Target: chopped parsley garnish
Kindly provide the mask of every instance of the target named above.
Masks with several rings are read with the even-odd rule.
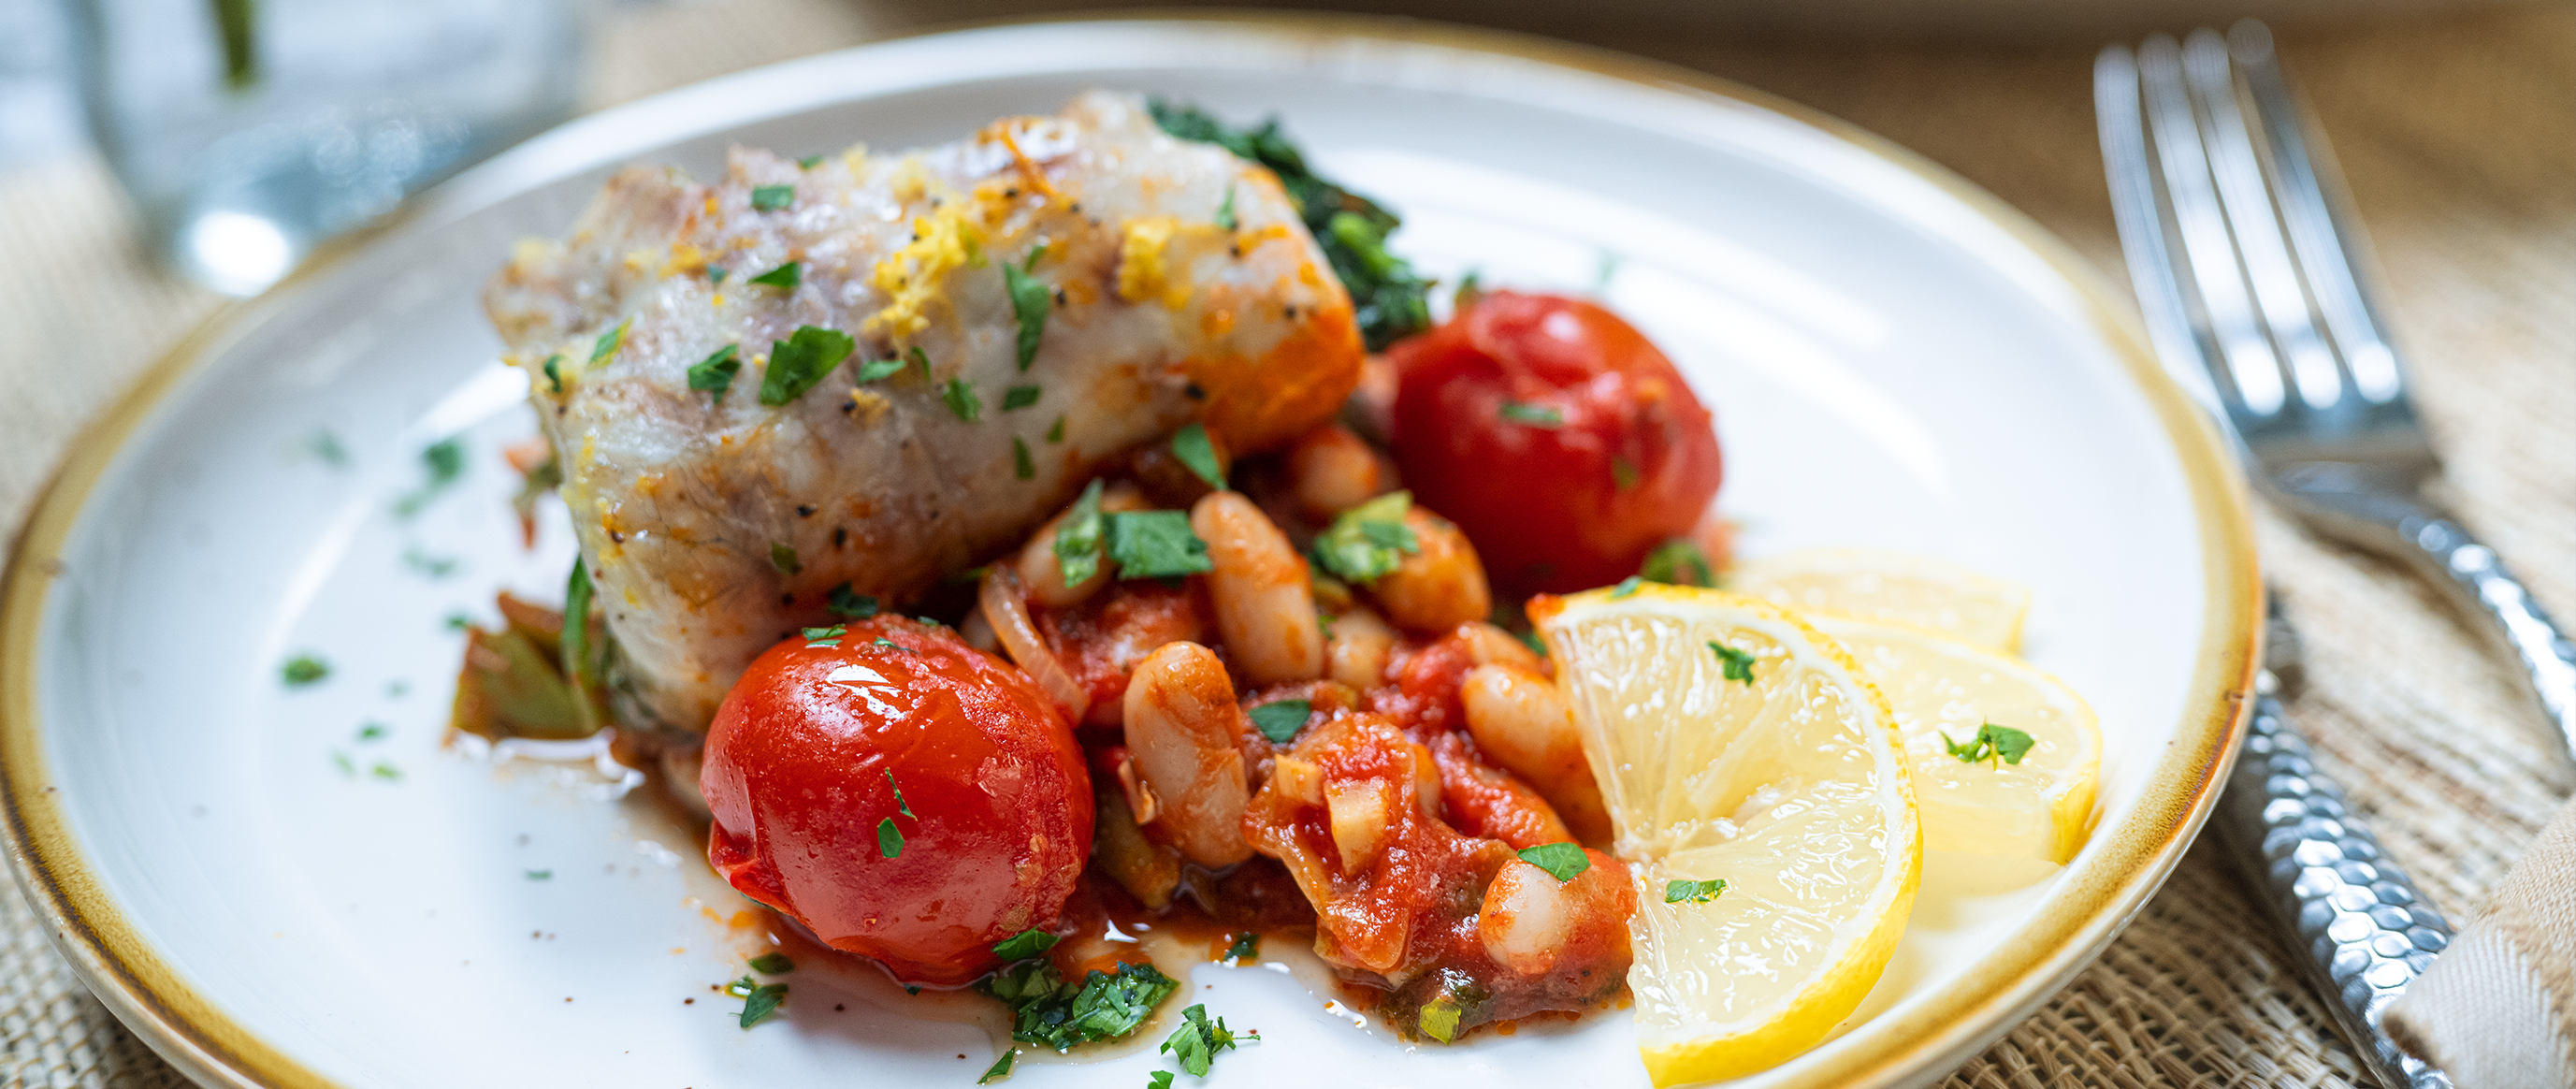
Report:
[[[1050,443],[1060,443],[1064,438],[1066,423],[1066,416],[1059,415],[1046,434],[1046,440]]]
[[[1176,1029],[1160,1048],[1160,1052],[1172,1054],[1183,1070],[1195,1076],[1206,1076],[1217,1053],[1236,1047],[1235,1036],[1226,1026],[1222,1018],[1209,1022],[1203,1004],[1194,1004],[1183,1011],[1184,1024]]]
[[[1444,1044],[1454,1040],[1464,1011],[1462,1006],[1446,993],[1421,1006],[1418,1023],[1421,1034]]]
[[[837,648],[839,639],[847,634],[846,625],[835,625],[826,627],[807,627],[802,629],[802,635],[807,641],[807,648]]]
[[[1104,549],[1105,519],[1099,508],[1103,487],[1101,481],[1094,479],[1086,487],[1057,529],[1053,549],[1058,560],[1061,579],[1066,586],[1078,586],[1095,576],[1099,571]]]
[[[326,428],[316,430],[308,436],[304,444],[306,450],[328,466],[335,468],[347,467],[350,459],[345,447],[333,432]]]
[[[1221,492],[1228,487],[1224,471],[1205,426],[1194,421],[1177,431],[1170,442],[1170,448],[1175,457],[1212,488]]]
[[[774,341],[770,360],[764,373],[758,401],[764,406],[779,407],[793,402],[816,385],[851,354],[855,347],[855,339],[840,331],[808,325],[798,326],[787,341]]]
[[[1261,935],[1255,931],[1245,931],[1236,935],[1225,954],[1225,959],[1241,962],[1246,962],[1257,958]]]
[[[713,403],[720,405],[741,366],[738,344],[728,344],[687,369],[687,386],[693,390],[714,393]]]
[[[355,735],[358,741],[369,742],[381,739],[389,735],[390,728],[379,722],[370,721],[362,725]]]
[[[556,353],[549,356],[540,369],[551,385],[551,392],[558,394],[564,392],[560,367],[564,358],[562,354]]]
[[[880,607],[878,599],[871,595],[858,594],[853,591],[850,583],[845,582],[833,588],[828,595],[826,609],[834,615],[854,619],[865,619],[876,615]]]
[[[750,193],[750,204],[756,211],[776,211],[789,207],[794,199],[796,188],[792,185],[756,186]]]
[[[1002,407],[1004,411],[1011,411],[1034,405],[1039,401],[1043,391],[1042,387],[1035,385],[1014,385],[1006,389]]]
[[[1694,880],[1677,879],[1667,881],[1664,892],[1664,903],[1699,902],[1713,901],[1725,891],[1728,883],[1723,879]]]
[[[610,362],[620,348],[631,324],[629,319],[597,337],[594,342],[592,353],[585,366],[589,369],[596,369]]]
[[[588,646],[589,626],[587,622],[595,590],[586,568],[586,558],[576,555],[576,561],[568,575],[564,615],[565,619],[559,645],[559,664],[566,676],[578,685],[586,685],[593,675],[590,669],[591,657]]]
[[[355,764],[347,753],[334,750],[331,755],[334,764],[344,776],[354,778],[358,772]]]
[[[1017,436],[1012,438],[1014,459],[1014,470],[1016,478],[1024,481],[1034,479],[1036,469],[1031,451],[1025,441]]]
[[[1481,299],[1482,292],[1480,276],[1480,269],[1470,268],[1461,278],[1453,294],[1453,314],[1463,313],[1473,308]]]
[[[1005,1050],[978,1080],[976,1084],[980,1085],[1007,1078],[1011,1072],[1016,1054],[1016,1050]]]
[[[911,810],[899,786],[889,770],[884,773],[897,804],[897,812],[904,817],[918,819],[917,815]]]
[[[905,360],[916,367],[924,381],[928,381],[932,376],[932,366],[924,350],[918,344],[907,348],[904,355]]]
[[[369,768],[370,774],[377,778],[392,781],[398,781],[403,777],[399,769],[389,763],[379,761]]]
[[[795,966],[791,959],[781,953],[774,951],[752,959],[748,963],[750,968],[760,973],[774,975],[792,972]]]
[[[1000,265],[1007,293],[1017,322],[1016,361],[1019,370],[1028,371],[1038,350],[1051,308],[1052,290],[1046,282],[1017,266],[1005,262]],[[1032,253],[1032,264],[1041,250]]]
[[[329,666],[319,658],[310,654],[304,654],[288,659],[281,668],[281,677],[286,684],[293,687],[304,687],[318,682],[329,676]]]
[[[426,479],[420,487],[398,499],[393,508],[397,516],[407,518],[417,513],[455,484],[464,473],[464,452],[460,439],[450,437],[424,448],[420,456],[426,472]]]
[[[792,290],[801,284],[802,261],[790,261],[750,279],[747,283],[769,286]]]
[[[1722,679],[1730,681],[1740,681],[1748,687],[1752,686],[1754,679],[1753,668],[1757,659],[1753,653],[1733,648],[1713,640],[1706,643],[1722,663]]]
[[[1273,743],[1284,744],[1295,736],[1312,716],[1312,701],[1301,699],[1291,699],[1262,704],[1249,710],[1248,715],[1258,731]]]
[[[877,826],[878,845],[883,858],[890,860],[899,858],[904,845],[904,837],[891,817],[882,819]]]
[[[1078,985],[1065,980],[1050,961],[1040,959],[1019,962],[977,984],[979,990],[1005,1003],[1014,1012],[1014,1039],[1066,1051],[1081,1043],[1124,1036],[1143,1023],[1157,1005],[1177,988],[1179,983],[1148,964],[1119,963],[1116,974],[1092,969]]]
[[[813,155],[798,159],[797,164],[801,170],[810,170],[824,160],[824,155]]]
[[[1210,571],[1214,565],[1207,554],[1207,545],[1191,530],[1187,513],[1162,509],[1157,511],[1115,513],[1107,516],[1107,556],[1118,565],[1121,579],[1174,577]]]
[[[877,647],[912,653],[912,650],[885,637],[878,637],[869,645]]]
[[[433,555],[416,544],[406,545],[402,560],[405,566],[432,579],[444,578],[456,571],[460,561],[454,557]]]
[[[1650,581],[1671,585],[1710,587],[1716,584],[1714,571],[1704,552],[1687,538],[1672,538],[1659,545],[1647,554],[1641,566],[1638,577]]]
[[[1324,569],[1349,582],[1369,584],[1401,565],[1403,554],[1420,552],[1419,540],[1404,520],[1411,504],[1410,492],[1399,491],[1378,497],[1342,513],[1314,543],[1315,554]]]
[[[1214,224],[1222,230],[1233,231],[1238,228],[1238,221],[1235,210],[1236,191],[1234,186],[1229,185],[1221,202],[1213,217]]]
[[[877,381],[891,376],[901,370],[905,364],[901,358],[888,358],[877,360],[869,360],[862,363],[856,375],[856,381],[861,384]]]
[[[1538,845],[1518,851],[1518,856],[1523,860],[1547,872],[1561,882],[1569,881],[1589,869],[1591,864],[1588,855],[1579,845],[1567,841]]]
[[[1255,128],[1232,128],[1193,107],[1173,105],[1158,99],[1148,103],[1157,125],[1176,138],[1214,143],[1272,170],[1353,300],[1356,321],[1371,352],[1431,325],[1426,295],[1430,282],[1414,273],[1408,263],[1386,251],[1385,240],[1402,220],[1374,202],[1314,174],[1274,118]]]
[[[783,543],[773,543],[768,551],[772,567],[782,575],[791,576],[801,573],[803,568],[797,550],[791,545]]]
[[[1633,575],[1623,579],[1613,587],[1608,596],[1612,599],[1621,599],[1634,595],[1648,581],[1643,575]]]
[[[525,869],[524,876],[527,880],[536,881],[550,880],[553,875],[552,869]]]
[[[788,985],[781,983],[762,984],[747,975],[725,987],[725,993],[745,999],[746,1004],[739,1017],[739,1026],[745,1030],[773,1015],[782,1004],[788,992]]]
[[[1030,959],[1046,952],[1061,940],[1058,936],[1036,928],[1031,928],[993,945],[994,954],[1006,961],[1018,961]]]
[[[1504,420],[1550,430],[1561,428],[1564,424],[1564,418],[1561,410],[1557,407],[1520,402],[1506,402],[1499,408],[1499,415]]]
[[[2035,744],[2035,740],[2023,731],[1988,722],[1983,724],[1975,735],[1966,743],[1952,741],[1944,730],[1941,735],[1949,754],[1964,762],[1988,761],[1992,767],[1994,760],[2017,765]]]
[[[979,418],[982,408],[982,403],[973,386],[961,377],[952,377],[942,389],[941,399],[958,419],[964,422],[974,422]]]
[[[1148,1079],[1147,1089],[1170,1089],[1175,1076],[1172,1071],[1156,1070],[1148,1073]]]
[[[1614,483],[1617,490],[1624,491],[1635,488],[1640,480],[1640,470],[1634,463],[1623,456],[1614,456],[1611,460],[1611,467]]]

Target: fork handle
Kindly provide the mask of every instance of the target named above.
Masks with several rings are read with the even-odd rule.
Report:
[[[2522,665],[2530,690],[2558,734],[2569,759],[2576,760],[2576,648],[2495,554],[2442,511],[2362,472],[2311,464],[2274,477],[2272,492],[2306,516],[2312,524],[2354,543],[2393,554],[2415,566],[2467,612],[2489,619],[2489,630]]]
[[[2520,582],[2508,572],[2494,552],[2449,518],[2427,512],[2401,519],[2395,530],[2410,548],[2407,555],[2464,607],[2492,619],[2506,647],[2520,660],[2535,695],[2572,757],[2576,759],[2576,647],[2545,613]]]
[[[2452,1089],[2445,1074],[2398,1050],[2380,1025],[2382,1009],[2430,965],[2452,936],[2452,928],[2384,854],[2374,836],[2348,812],[2341,789],[2313,766],[2309,745],[2285,719],[2280,702],[2268,695],[2258,698],[2244,745],[2212,823],[2228,852],[2295,947],[2294,954],[2380,1082],[2395,1089]]]

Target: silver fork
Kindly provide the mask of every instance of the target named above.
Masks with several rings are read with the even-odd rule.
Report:
[[[2111,45],[2096,60],[2096,100],[2105,165],[2123,246],[2159,358],[2231,434],[2266,492],[2317,529],[2417,564],[2475,613],[2485,615],[2524,665],[2533,693],[2576,757],[2576,650],[2498,562],[2420,490],[2440,466],[2406,396],[2403,370],[2356,270],[2365,244],[2328,195],[2333,163],[2321,144],[2311,153],[2264,26],[2247,20],[2225,37],[2203,28],[2181,43],[2156,34],[2136,50]],[[2275,611],[2267,668],[2244,747],[2211,825],[2272,912],[2343,1027],[2382,1083],[2421,1089],[2449,1086],[2446,1076],[2401,1053],[2380,1028],[2380,1012],[2447,946],[2452,930],[2343,804],[2341,789],[2315,768],[2273,691],[2294,680],[2296,637]]]
[[[2321,141],[2311,149],[2263,24],[2247,20],[2224,37],[2202,28],[2179,45],[2162,34],[2147,39],[2135,53],[2113,45],[2097,60],[2096,89],[2104,154],[2123,245],[2156,348],[2165,365],[2230,423],[2267,494],[2321,532],[2411,563],[2487,626],[2523,665],[2532,694],[2576,760],[2576,648],[2494,556],[2421,489],[2441,468],[2407,395],[2405,373],[2360,275],[2368,247],[2351,216],[2338,206],[2331,154]]]

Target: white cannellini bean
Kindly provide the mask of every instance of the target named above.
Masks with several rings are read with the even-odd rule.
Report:
[[[1124,697],[1124,731],[1131,768],[1158,805],[1150,820],[1138,816],[1192,861],[1215,868],[1243,861],[1252,851],[1241,826],[1249,792],[1242,755],[1235,742],[1243,727],[1232,684],[1221,661],[1208,648],[1192,642],[1174,642],[1157,649],[1136,666]]]
[[[1453,524],[1418,506],[1408,509],[1404,523],[1414,532],[1419,551],[1404,555],[1396,567],[1368,587],[1387,618],[1402,628],[1423,631],[1444,631],[1466,622],[1486,619],[1492,613],[1491,592],[1480,560],[1464,534]]]
[[[1395,630],[1373,611],[1357,606],[1332,620],[1330,637],[1326,641],[1326,675],[1335,681],[1363,691],[1384,684],[1396,636]]]
[[[1558,951],[1571,931],[1574,903],[1566,884],[1532,863],[1516,859],[1506,862],[1488,887],[1479,912],[1478,934],[1490,957],[1512,971],[1523,976],[1538,976],[1552,967]]]
[[[1473,667],[1462,680],[1461,695],[1469,734],[1487,760],[1515,774],[1543,796],[1580,840],[1604,843],[1610,831],[1607,813],[1584,751],[1578,728],[1563,693],[1551,682],[1531,670],[1499,662]]]
[[[1191,510],[1191,529],[1206,543],[1213,568],[1206,578],[1218,625],[1233,662],[1251,684],[1264,685],[1317,679],[1323,672],[1323,642],[1304,559],[1253,502],[1237,492],[1223,491],[1204,496]]]
[[[1308,433],[1291,446],[1286,458],[1292,490],[1305,513],[1321,522],[1329,519],[1393,488],[1394,474],[1380,454],[1358,435],[1341,426],[1329,424]]]

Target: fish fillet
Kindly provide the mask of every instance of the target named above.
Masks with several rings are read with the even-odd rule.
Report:
[[[1016,541],[1112,458],[1198,419],[1231,452],[1273,447],[1331,416],[1356,382],[1364,356],[1349,299],[1273,175],[1214,146],[1170,139],[1134,97],[1092,91],[1052,117],[1003,118],[956,144],[883,157],[859,148],[805,163],[737,147],[722,181],[700,184],[671,169],[631,168],[615,175],[565,239],[524,241],[486,288],[485,303],[561,463],[565,499],[615,647],[612,677],[622,721],[666,730],[701,731],[750,659],[800,626],[828,622],[827,599],[838,586],[893,602]],[[773,407],[761,395],[773,355],[804,325],[855,337],[856,350],[801,396]],[[1025,370],[1006,263],[1043,285],[1044,324]],[[733,345],[739,368],[725,391],[692,387],[691,370]],[[859,382],[868,361],[908,361],[892,374]]]

